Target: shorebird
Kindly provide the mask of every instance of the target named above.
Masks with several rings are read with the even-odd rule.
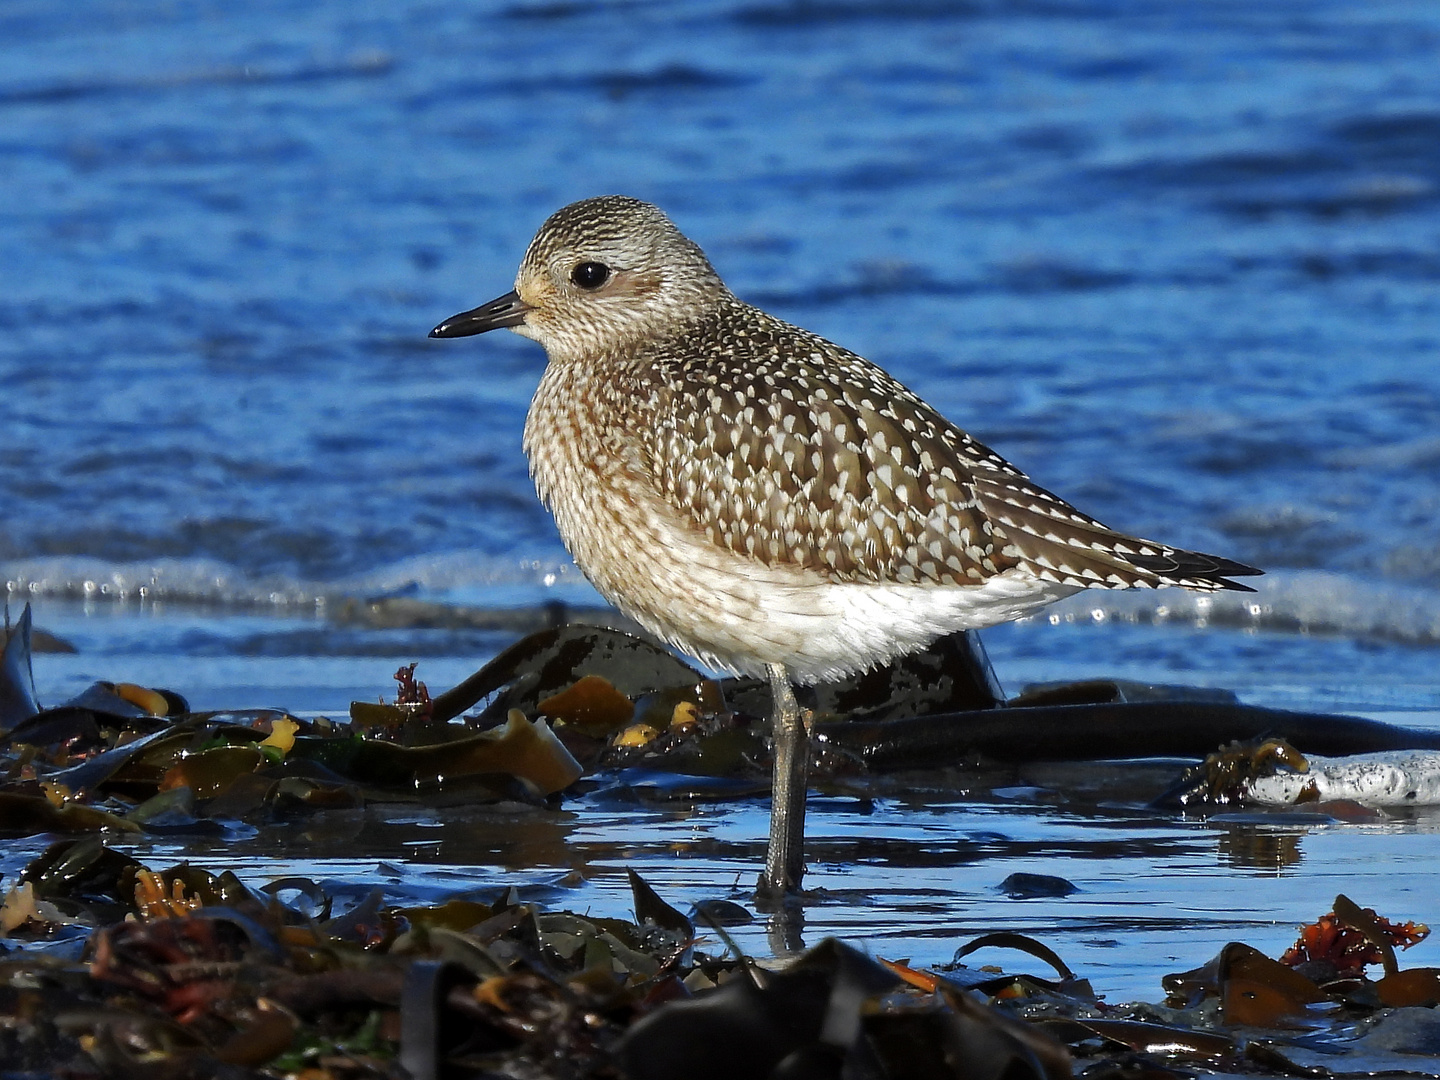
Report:
[[[525,423],[523,445],[537,489],[577,565],[607,600],[654,635],[715,669],[768,678],[773,694],[774,777],[769,844],[758,891],[772,897],[798,889],[801,882],[808,740],[792,686],[836,679],[922,648],[944,634],[1012,621],[1082,589],[1180,586],[1201,591],[1250,590],[1228,578],[1261,573],[1240,563],[1118,533],[1038,486],[872,362],[736,298],[701,251],[655,206],[624,196],[602,196],[564,206],[541,226],[521,261],[513,291],[435,326],[431,337],[464,337],[503,327],[539,342],[549,357]]]

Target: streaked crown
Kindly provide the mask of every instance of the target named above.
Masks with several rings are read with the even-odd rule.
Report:
[[[612,195],[579,201],[557,211],[541,227],[528,248],[516,277],[516,292],[532,310],[517,331],[540,342],[553,359],[577,358],[622,350],[639,339],[669,336],[701,318],[731,296],[700,248],[682,234],[658,207],[632,198]]]

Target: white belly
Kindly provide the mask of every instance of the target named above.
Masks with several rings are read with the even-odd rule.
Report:
[[[554,514],[561,536],[579,567],[607,600],[654,634],[714,668],[763,677],[767,665],[782,664],[794,681],[809,684],[867,669],[923,647],[945,634],[1012,621],[1079,590],[1075,587],[1046,581],[1016,568],[974,586],[836,582],[822,573],[790,565],[771,565],[719,546],[658,495],[631,431],[612,419],[591,392],[585,372],[551,364],[542,380],[527,421],[525,443],[537,489]],[[628,422],[646,422],[643,409]]]
[[[696,531],[657,520],[658,515],[637,514],[626,529],[611,531],[621,542],[597,543],[589,522],[568,521],[557,506],[557,521],[577,563],[605,597],[648,630],[712,667],[762,677],[768,664],[782,664],[796,683],[824,682],[873,667],[924,647],[945,634],[1013,621],[1080,589],[1045,581],[1017,569],[972,587],[833,582],[813,572],[787,567],[773,567],[717,547]]]

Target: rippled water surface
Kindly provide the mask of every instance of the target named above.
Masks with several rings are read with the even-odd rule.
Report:
[[[507,290],[529,235],[561,203],[614,190],[657,201],[704,247],[736,293],[870,356],[1045,484],[1112,525],[1267,567],[1257,598],[1209,609],[1171,594],[1078,598],[1053,616],[986,634],[1005,685],[1102,674],[1237,688],[1247,700],[1440,726],[1440,81],[1440,8],[1427,0],[1223,2],[919,2],[166,4],[11,2],[0,8],[0,497],[0,568],[13,596],[34,598],[38,621],[82,650],[37,661],[41,697],[52,703],[97,677],[175,686],[200,707],[269,704],[331,714],[386,690],[395,663],[417,659],[432,688],[453,683],[510,640],[504,633],[372,632],[328,620],[335,597],[400,593],[485,606],[591,601],[528,482],[518,435],[544,357],[511,335],[434,343],[424,335],[440,319]],[[1001,925],[1040,933],[1109,993],[1158,997],[1157,972],[1202,961],[1230,936],[1278,949],[1341,888],[1388,914],[1437,922],[1432,819],[1422,812],[1385,824],[1227,825],[1145,814],[1137,790],[1090,797],[1073,777],[1023,776],[967,795],[893,791],[871,804],[838,793],[814,811],[815,882],[835,899],[808,912],[807,938],[838,930],[889,954],[943,960],[966,933]],[[590,796],[553,821],[320,821],[286,858],[351,882],[410,866],[406,887],[496,884],[519,875],[578,907],[624,907],[626,863],[681,901],[751,882],[764,834],[763,805],[617,806]],[[993,887],[1018,869],[1065,874],[1083,889],[1066,900],[1003,901]],[[192,854],[270,873],[277,862],[258,840]]]

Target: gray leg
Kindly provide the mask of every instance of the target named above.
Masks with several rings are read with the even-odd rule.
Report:
[[[773,752],[774,758],[770,833],[765,870],[760,879],[758,891],[762,897],[779,897],[798,890],[804,871],[804,828],[808,762],[808,738],[790,682],[783,665],[768,665],[773,701]]]

